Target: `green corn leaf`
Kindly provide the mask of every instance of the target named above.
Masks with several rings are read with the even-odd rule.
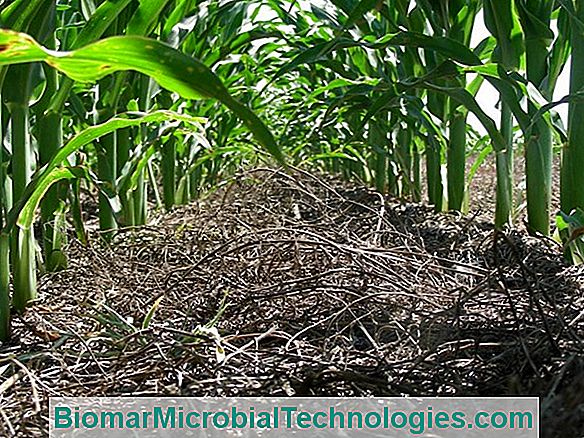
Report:
[[[179,121],[191,126],[194,130],[200,130],[200,125],[205,119],[184,115],[168,111],[157,111],[147,114],[140,114],[136,118],[122,117],[115,117],[102,124],[86,128],[75,136],[65,145],[60,149],[50,162],[37,172],[25,189],[21,198],[9,212],[5,226],[1,233],[7,234],[16,225],[23,229],[30,229],[34,219],[34,213],[43,197],[51,186],[61,180],[82,177],[90,178],[84,173],[84,168],[79,167],[71,168],[61,166],[70,155],[84,146],[93,142],[99,138],[116,130],[146,123],[159,123],[170,120]]]
[[[469,187],[476,173],[485,160],[493,151],[492,144],[487,144],[481,149],[479,154],[476,157],[474,161],[469,170],[467,177],[467,184]]]
[[[52,0],[16,0],[0,11],[0,26],[12,29],[16,31],[27,31],[29,26],[36,16],[38,11],[44,11]],[[4,66],[0,68],[0,87],[1,89],[8,69]]]
[[[348,87],[352,85],[356,85],[358,83],[355,81],[339,78],[338,78],[331,81],[327,84],[316,89],[307,97],[307,100],[314,98],[328,91],[329,91],[344,87]]]
[[[281,163],[284,163],[284,157],[271,133],[255,113],[232,97],[221,81],[211,70],[198,60],[188,56],[158,41],[146,38],[129,36],[107,38],[71,52],[57,52],[46,49],[38,44],[29,35],[3,30],[0,33],[0,65],[5,65],[37,61],[43,61],[61,71],[75,81],[86,82],[94,82],[113,72],[120,71],[134,70],[151,77],[163,87],[188,99],[196,99],[202,97],[217,99],[234,112],[245,124],[262,146]]]
[[[160,14],[167,4],[169,0],[151,0],[147,1],[142,1],[135,11],[126,27],[125,31],[126,35],[144,36],[148,35],[156,24]],[[118,90],[111,94],[109,104],[116,109],[120,95],[120,91],[128,76],[128,72],[123,72],[116,76],[115,83],[112,90]],[[98,38],[101,34],[96,36],[92,41]]]
[[[554,0],[540,0],[537,2],[526,0],[515,0],[520,21],[526,39],[534,39],[541,40],[546,46],[550,45],[554,38],[554,34],[547,23],[551,17]]]
[[[41,201],[51,186],[62,180],[71,180],[79,177],[83,172],[81,168],[56,168],[46,174],[44,178],[40,179],[34,189],[27,198],[27,202],[22,205],[17,220],[18,226],[22,229],[28,230],[31,228],[34,221],[35,213]],[[9,213],[7,225],[12,221]]]
[[[170,0],[142,0],[126,27],[126,35],[148,35],[156,24],[161,13]]]
[[[466,73],[477,73],[491,84],[500,94],[502,99],[509,107],[524,132],[528,131],[533,125],[531,118],[522,108],[520,104],[522,97],[528,98],[536,107],[540,107],[542,103],[537,101],[544,99],[535,89],[529,88],[524,79],[517,75],[513,76],[509,75],[498,64],[484,64],[472,66],[461,67],[450,61],[445,61],[422,77],[403,81],[402,85],[407,87],[434,88],[438,91],[443,88],[442,92],[448,94],[447,90],[459,90],[458,88],[446,87],[432,83],[436,79],[454,78],[458,75]],[[455,91],[458,96],[455,100],[464,105],[460,99],[461,98],[469,105],[468,110],[475,113],[488,132],[491,132],[483,123],[492,124],[485,117],[486,115],[474,100],[474,96],[480,83],[471,83],[465,92]]]
[[[360,0],[359,2],[352,11],[344,25],[344,29],[348,29],[356,23],[362,20],[364,21],[364,16],[380,2],[377,0]]]
[[[391,89],[390,90],[379,94],[379,97],[372,102],[367,112],[363,118],[357,130],[355,130],[354,136],[360,135],[366,124],[373,116],[383,109],[395,109],[399,108],[399,96],[397,95],[395,90]]]
[[[572,31],[576,31],[584,34],[584,23],[578,16],[573,0],[558,0],[558,2],[561,6],[568,16],[570,20],[570,26],[574,28]]]
[[[506,149],[506,144],[498,129],[496,124],[482,109],[471,94],[466,89],[455,87],[443,87],[432,84],[426,83],[424,87],[447,95],[462,105],[475,115],[488,133],[492,140],[494,149],[497,151],[502,151]]]
[[[495,49],[497,44],[496,39],[490,36],[481,41],[473,50],[473,53],[482,61],[488,61],[492,56],[493,52]]]
[[[279,70],[274,76],[277,78],[288,72],[293,70],[301,65],[313,63],[326,57],[332,52],[343,45],[343,41],[348,46],[353,46],[357,43],[349,39],[337,39],[317,44],[312,47],[301,52]]]
[[[497,40],[497,46],[494,52],[494,60],[500,63],[508,69],[514,70],[520,67],[521,61],[521,57],[524,50],[520,26],[516,14],[515,14],[512,0],[507,0],[502,2],[499,0],[484,0],[483,5],[484,18],[486,27]]]
[[[451,7],[450,12],[451,17],[454,14],[455,16],[451,18],[452,24],[448,30],[447,28],[448,36],[468,46],[470,43],[476,16],[481,3],[472,0],[465,3],[460,2],[451,6],[457,6],[461,9],[456,10],[456,7]]]
[[[135,160],[130,161],[127,163],[128,169],[124,168],[121,178],[117,182],[118,191],[121,193],[126,193],[131,190],[135,190],[138,184],[138,180],[141,175],[143,175],[143,171],[146,167],[149,159],[153,156],[156,150],[155,146],[151,146],[137,156]]]
[[[16,0],[6,7],[0,12],[0,21],[2,26],[8,28],[18,31],[26,31],[29,25],[38,11],[44,9],[48,3],[52,2],[52,0]]]
[[[401,32],[396,34],[388,35],[366,45],[371,48],[376,49],[392,46],[402,46],[427,49],[435,51],[446,57],[466,65],[477,65],[481,64],[480,58],[471,50],[456,40],[446,37],[432,37],[414,32]]]
[[[178,24],[190,11],[194,6],[196,4],[196,0],[179,0],[176,6],[164,23],[163,25],[162,36],[165,40],[170,34],[174,26]]]
[[[90,43],[101,37],[108,28],[132,0],[106,0],[98,7],[84,26],[82,27],[80,32],[72,44],[71,49],[77,49]]]
[[[555,235],[556,240],[563,243],[563,247],[564,253],[570,261],[576,265],[584,264],[584,210],[577,208],[569,214],[560,211],[556,217],[556,221],[557,229]]]
[[[96,9],[95,1],[93,0],[80,0],[80,6],[81,12],[83,16],[86,20],[90,19],[91,15],[93,15]]]
[[[477,94],[484,80],[484,77],[480,75],[477,75],[466,87],[467,90],[471,95],[476,97]]]
[[[439,34],[441,30],[447,27],[446,20],[447,20],[446,13],[446,9],[443,4],[439,4],[442,2],[434,2],[430,0],[419,0],[415,3],[418,3],[420,8],[423,12],[425,17],[428,21],[432,29],[435,34]]]
[[[561,137],[563,142],[567,141],[567,135],[560,119],[556,120],[558,117],[557,113],[552,111],[555,107],[563,104],[576,103],[584,101],[584,90],[580,91],[580,92],[569,94],[556,101],[550,102],[540,107],[533,115],[527,128],[533,127],[539,118],[544,116],[546,113],[550,112],[551,122],[553,122],[553,126]]]
[[[543,79],[541,87],[545,95],[552,96],[558,79],[568,60],[571,49],[570,44],[570,22],[569,17],[564,8],[559,8],[558,13],[557,25],[558,27],[558,34],[552,46],[548,60],[548,75]]]
[[[482,60],[471,50],[462,44],[452,39],[445,37],[432,37],[414,32],[400,32],[395,34],[390,34],[378,39],[366,36],[363,41],[356,41],[349,38],[341,37],[328,41],[317,44],[310,48],[303,51],[282,67],[274,76],[277,78],[286,73],[293,70],[301,65],[315,63],[324,59],[333,52],[343,49],[360,46],[377,50],[386,48],[392,46],[402,46],[412,48],[422,48],[435,51],[464,65],[480,65]]]
[[[100,38],[128,5],[131,0],[106,0],[96,9],[90,6],[86,8],[88,12],[94,10],[86,24],[81,29],[70,46],[71,49],[76,49],[92,42]],[[64,78],[57,92],[51,101],[50,110],[60,114],[73,86],[73,80],[70,78]]]
[[[179,121],[191,126],[195,130],[200,131],[200,124],[205,122],[207,119],[180,114],[171,111],[163,110],[150,113],[128,113],[129,118],[123,115],[117,116],[99,125],[92,126],[85,129],[79,133],[60,149],[53,159],[46,165],[46,170],[56,167],[65,161],[67,157],[85,145],[90,143],[104,135],[115,131],[115,130],[148,123],[159,123],[170,120]],[[138,115],[133,118],[130,117]]]

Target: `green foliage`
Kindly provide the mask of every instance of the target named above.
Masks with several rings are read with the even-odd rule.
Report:
[[[202,63],[194,58],[185,55],[157,41],[139,37],[112,37],[67,53],[57,53],[42,47],[29,36],[8,31],[0,31],[0,64],[15,64],[42,61],[63,72],[75,81],[86,82],[94,82],[112,73],[119,71],[135,70],[153,78],[163,87],[178,94],[187,99],[196,99],[201,97],[214,98],[222,102],[241,118],[260,143],[279,161],[283,162],[283,156],[270,131],[253,112],[232,97],[219,78],[215,75]]]
[[[569,261],[577,265],[584,263],[584,209],[577,208],[570,215],[560,212],[556,217],[556,239],[563,244],[564,253]]]

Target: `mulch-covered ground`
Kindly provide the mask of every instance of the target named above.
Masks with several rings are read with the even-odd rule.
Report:
[[[584,429],[584,269],[565,265],[558,244],[516,232],[498,233],[477,217],[434,213],[424,206],[399,203],[359,186],[299,171],[254,170],[243,173],[198,203],[161,215],[141,230],[121,230],[109,248],[95,239],[89,248],[71,242],[69,269],[41,278],[39,303],[15,321],[14,341],[0,350],[0,435],[40,436],[47,434],[47,397],[54,395],[83,395],[88,396],[178,394],[187,396],[450,395],[540,395],[543,437],[582,437]]]

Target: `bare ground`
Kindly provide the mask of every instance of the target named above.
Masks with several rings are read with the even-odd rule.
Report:
[[[541,399],[543,437],[581,437],[584,426],[584,269],[565,265],[556,242],[534,238],[517,231],[495,233],[488,221],[451,214],[435,214],[425,206],[401,203],[355,185],[298,171],[287,173],[260,168],[242,174],[200,202],[157,217],[147,228],[120,231],[110,247],[94,239],[87,249],[74,240],[69,247],[70,263],[68,270],[42,277],[40,302],[15,320],[14,342],[2,347],[0,358],[0,435],[43,436],[47,433],[47,399],[54,395],[255,395],[366,395],[538,395]]]

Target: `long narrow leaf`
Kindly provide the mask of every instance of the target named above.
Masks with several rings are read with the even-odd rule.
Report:
[[[243,121],[259,143],[280,162],[284,163],[284,158],[271,133],[255,113],[232,97],[219,78],[205,65],[196,59],[186,55],[158,41],[146,38],[129,36],[107,38],[71,52],[60,52],[49,50],[43,47],[26,34],[4,30],[0,32],[0,65],[4,65],[39,61],[43,61],[61,71],[74,80],[82,82],[93,82],[117,71],[134,70],[149,76],[156,80],[161,86],[186,98],[193,99],[204,97],[217,99],[228,107]]]
[[[86,128],[74,137],[62,148],[58,152],[53,159],[36,174],[26,188],[20,200],[10,211],[2,233],[7,234],[16,224],[23,229],[29,229],[32,225],[35,211],[47,190],[54,184],[63,179],[71,179],[79,176],[80,168],[74,171],[70,168],[61,167],[69,155],[105,135],[120,129],[147,123],[158,123],[171,120],[184,122],[191,125],[198,130],[199,123],[205,119],[188,116],[168,111],[158,111],[148,114],[140,114],[137,118],[119,117],[113,118],[102,124]]]

